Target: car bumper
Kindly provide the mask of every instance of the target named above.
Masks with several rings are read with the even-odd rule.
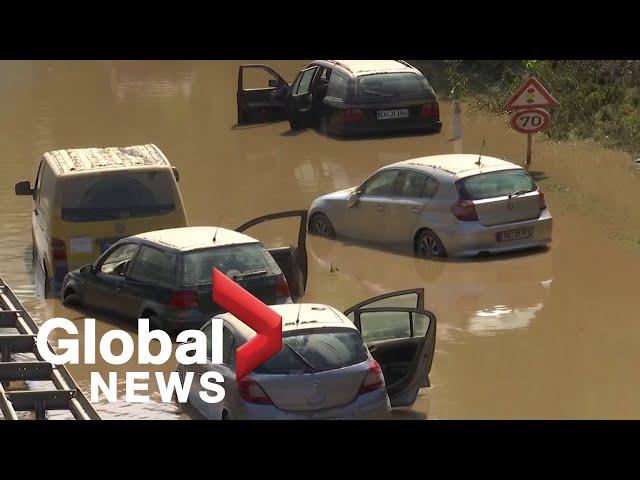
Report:
[[[199,329],[211,318],[216,315],[202,314],[204,315],[183,316],[185,317],[167,315],[163,315],[159,317],[165,328],[170,331],[181,331],[191,329]]]
[[[382,420],[390,417],[390,403],[386,390],[380,389],[376,391],[358,396],[355,401],[347,405],[323,410],[305,411],[282,411],[272,405],[260,405],[243,402],[242,407],[236,412],[231,412],[232,419],[251,420]]]
[[[474,256],[483,253],[499,253],[546,246],[551,242],[553,223],[552,216],[547,208],[538,219],[493,226],[484,226],[478,222],[457,222],[453,227],[436,231],[450,257]],[[533,233],[531,237],[517,240],[501,242],[497,242],[497,233],[510,230],[528,227],[533,227]]]
[[[439,132],[442,127],[442,121],[429,119],[427,120],[408,120],[406,121],[400,120],[367,121],[338,125],[333,129],[329,129],[330,133],[333,133],[346,136],[354,136],[366,134],[381,134],[403,132],[415,132],[419,131],[428,132]]]

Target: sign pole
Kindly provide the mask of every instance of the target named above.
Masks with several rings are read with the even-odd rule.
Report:
[[[527,137],[527,149],[526,160],[526,164],[528,167],[531,163],[532,149],[532,134],[528,132]]]

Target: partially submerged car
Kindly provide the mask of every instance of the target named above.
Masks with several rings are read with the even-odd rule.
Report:
[[[331,134],[346,135],[373,133],[388,133],[400,131],[425,131],[440,132],[442,125],[440,118],[438,101],[433,89],[420,71],[405,61],[397,60],[316,60],[304,68],[290,84],[269,66],[256,64],[239,66],[237,100],[238,108],[238,124],[242,124],[282,119],[288,119],[292,130],[297,130],[317,126],[323,131]],[[259,69],[266,72],[271,77],[263,88],[245,88],[244,76],[248,69]]]
[[[213,315],[224,310],[212,302],[211,272],[214,266],[262,301],[272,304],[289,303],[303,296],[306,288],[307,272],[306,233],[306,211],[289,211],[263,216],[246,223],[234,231],[217,227],[186,227],[148,232],[123,239],[117,242],[97,260],[67,274],[62,287],[61,298],[65,304],[83,306],[107,311],[129,319],[149,318],[151,326],[172,332],[189,328],[199,328]],[[300,226],[297,245],[285,246],[267,250],[258,240],[242,233],[250,227],[269,220],[299,216]]]
[[[208,419],[380,419],[388,417],[391,407],[409,406],[415,402],[420,388],[430,386],[429,376],[435,348],[436,316],[424,308],[424,289],[416,289],[388,293],[363,301],[342,313],[331,306],[319,304],[296,304],[271,306],[282,318],[283,338],[281,351],[243,378],[237,378],[235,372],[235,350],[256,335],[253,330],[229,313],[218,315],[223,321],[223,364],[179,365],[177,370],[183,380],[187,371],[199,374],[213,370],[224,377],[225,399],[218,403],[206,403],[200,397],[201,385],[192,381],[188,401]],[[212,331],[210,321],[202,329],[211,343]]]
[[[518,165],[492,157],[467,154],[451,154],[418,158],[395,163],[381,168],[358,186],[325,195],[314,200],[309,211],[309,231],[315,234],[327,237],[342,236],[359,240],[409,248],[420,257],[472,256],[485,253],[495,253],[549,245],[552,232],[552,216],[546,204],[544,195],[528,172]]]
[[[124,147],[68,149],[44,153],[40,162],[33,187],[28,180],[15,184],[15,194],[33,197],[32,230],[34,263],[44,271],[45,289],[59,289],[67,272],[87,263],[106,250],[118,240],[127,236],[156,229],[182,227],[188,225],[178,184],[179,174],[159,148],[153,144]]]

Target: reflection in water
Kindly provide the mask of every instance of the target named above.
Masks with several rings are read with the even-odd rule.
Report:
[[[547,142],[535,135],[533,167],[555,219],[553,244],[551,250],[480,260],[434,262],[415,259],[409,255],[346,242],[309,238],[309,283],[305,300],[346,308],[366,298],[392,290],[425,287],[427,307],[438,315],[436,353],[431,376],[432,388],[421,391],[414,408],[395,413],[401,418],[640,418],[640,384],[635,377],[635,366],[640,364],[640,325],[637,321],[640,304],[636,285],[628,280],[640,272],[640,258],[615,238],[637,235],[640,230],[640,177],[629,156],[584,142],[572,145]],[[34,178],[37,161],[42,152],[61,148],[156,143],[181,173],[180,185],[190,225],[214,225],[222,217],[222,226],[235,227],[249,219],[275,211],[305,208],[319,195],[355,185],[384,165],[409,158],[462,151],[462,141],[450,141],[450,129],[444,128],[442,134],[347,140],[324,137],[311,129],[292,135],[287,122],[236,128],[237,61],[158,62],[0,62],[0,131],[4,133],[0,153],[5,182],[0,191],[0,274],[9,283],[38,322],[60,315],[81,325],[86,312],[65,309],[56,298],[44,300],[33,278],[41,274],[31,266],[31,199],[12,194],[15,181]],[[526,141],[497,116],[464,108],[464,153],[477,152],[485,139],[484,153],[523,164]],[[105,418],[195,418],[190,409],[173,404],[130,405],[101,403],[97,408]],[[297,227],[285,221],[258,226],[248,233],[268,244],[294,243]],[[70,371],[87,392],[90,372],[147,371],[157,369],[132,363],[117,367],[100,364],[71,366]],[[274,67],[290,81],[306,61],[261,61]],[[116,327],[133,331],[133,325],[98,314],[98,335]],[[451,107],[441,102],[443,124],[451,125]],[[173,363],[160,367],[168,373],[174,368]],[[151,395],[158,399],[153,380]]]

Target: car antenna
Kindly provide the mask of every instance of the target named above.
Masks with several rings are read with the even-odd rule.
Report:
[[[475,162],[476,165],[481,166],[481,159],[482,153],[484,149],[485,145],[486,137],[483,137],[483,139],[481,147],[479,156],[477,162]]]
[[[219,227],[220,224],[223,217],[222,213],[220,217],[214,233],[213,239],[213,243],[215,243]]]
[[[296,326],[298,326],[299,325],[301,309],[302,305],[302,303],[299,303],[299,307],[296,320]]]

